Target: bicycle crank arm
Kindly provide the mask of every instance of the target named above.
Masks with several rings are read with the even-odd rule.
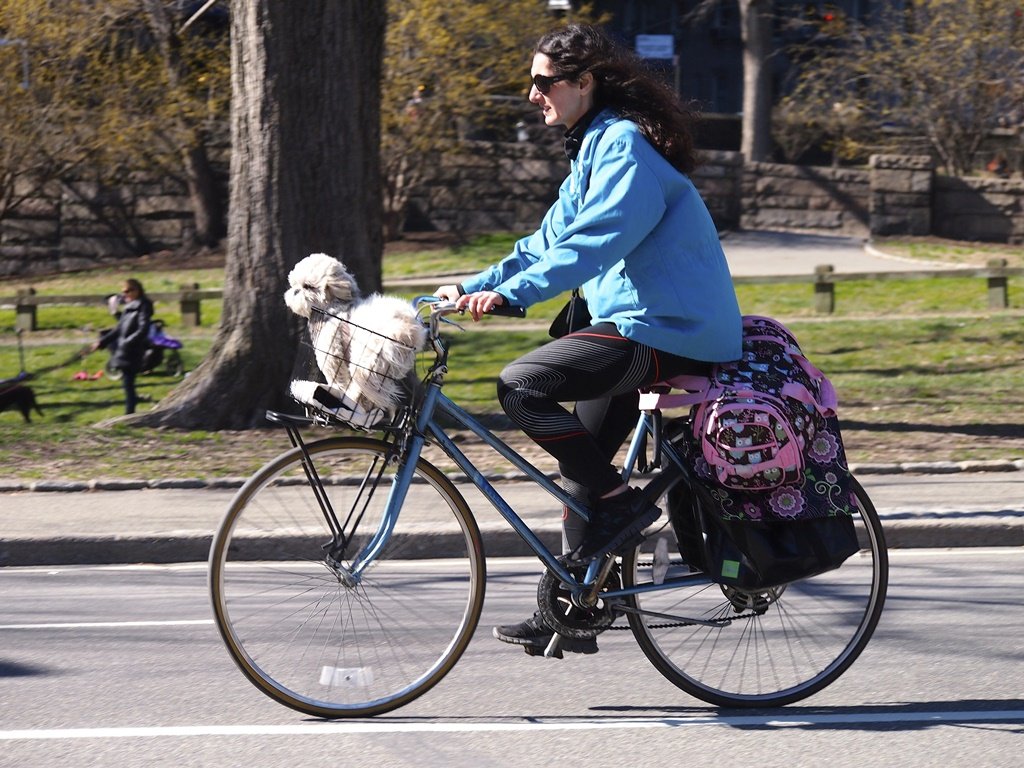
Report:
[[[543,656],[546,658],[562,658],[562,654],[560,650],[560,645],[562,637],[559,633],[554,633],[552,637],[544,651]]]

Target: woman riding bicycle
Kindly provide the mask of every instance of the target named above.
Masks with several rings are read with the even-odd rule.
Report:
[[[565,491],[593,512],[589,523],[563,509],[563,551],[571,562],[582,563],[627,549],[662,512],[626,485],[611,462],[636,420],[638,389],[681,374],[706,374],[710,363],[737,359],[741,350],[741,319],[732,281],[715,225],[688,175],[696,165],[690,128],[692,116],[674,91],[645,69],[641,61],[594,26],[570,25],[545,35],[534,49],[529,100],[541,108],[546,125],[565,126],[565,150],[572,167],[537,232],[519,241],[506,259],[457,285],[443,285],[434,293],[469,311],[475,321],[498,304],[529,306],[581,286],[592,319],[589,324],[524,355],[503,369],[498,384],[499,403],[512,421],[558,461]],[[494,635],[505,642],[537,648],[546,646],[554,633],[537,614],[518,624],[495,627]],[[596,640],[563,640],[562,650],[596,653]],[[560,403],[576,403],[571,413]]]

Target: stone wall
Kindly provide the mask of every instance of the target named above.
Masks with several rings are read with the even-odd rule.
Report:
[[[569,172],[569,162],[560,148],[521,143],[512,144],[473,142],[473,153],[445,156],[428,174],[422,185],[409,199],[409,227],[453,231],[534,231],[556,198],[559,186]],[[743,163],[740,153],[719,151],[702,152],[703,164],[692,177],[720,228],[730,228],[739,225],[741,200],[740,191]]]
[[[701,164],[692,177],[719,228],[783,229],[867,235],[870,178],[867,171],[792,166],[762,163],[745,164],[740,153],[724,151],[703,151]],[[568,172],[569,164],[560,149],[518,144],[490,144],[474,143],[474,154],[447,158],[442,166],[433,172],[412,200],[411,224],[446,231],[500,229],[526,232],[535,228],[557,195],[557,188]]]
[[[741,153],[726,151],[703,151],[701,155],[702,163],[692,175],[692,180],[702,196],[716,224],[720,230],[736,228],[740,223],[742,208],[742,199],[743,159]]]
[[[743,166],[742,195],[740,225],[747,229],[781,229],[843,235],[867,235],[869,228],[869,174],[861,170],[762,163],[748,163]]]
[[[964,179],[936,175],[930,156],[875,155],[866,169],[797,166],[769,163],[745,163],[738,152],[704,151],[702,165],[692,176],[719,228],[772,229],[858,236],[934,235],[955,239],[1024,243],[1024,180]],[[529,231],[535,228],[557,194],[557,188],[569,169],[561,150],[531,145],[477,143],[472,154],[449,159],[414,197],[415,222],[444,231],[460,228],[465,231],[498,230]]]
[[[188,198],[181,187],[172,180],[139,177],[115,189],[89,180],[51,184],[41,189],[25,186],[16,189],[16,196],[25,198],[0,224],[0,277],[60,272],[86,268],[146,253],[177,248],[190,239],[194,226]]]
[[[969,240],[980,240],[1024,244],[1024,185],[1021,181],[985,178],[965,178],[936,176],[932,204],[932,221],[931,234],[942,237]]]
[[[704,151],[702,165],[692,176],[719,228],[771,229],[857,236],[935,235],[954,239],[1024,243],[1024,181],[947,177],[936,174],[929,156],[874,155],[867,170],[744,162],[739,152]],[[441,230],[485,231],[492,230],[532,231],[557,194],[558,186],[568,172],[568,162],[559,149],[520,144],[490,144],[474,143],[474,153],[447,159],[413,199],[414,224]]]
[[[559,185],[568,172],[569,162],[561,150],[527,143],[472,142],[472,152],[443,155],[410,199],[408,221],[410,227],[448,231],[531,231],[536,228],[545,212],[556,199]]]
[[[761,163],[745,164],[740,153],[724,151],[703,151],[702,164],[692,176],[719,228],[782,229],[867,235],[870,186],[868,171],[806,167]],[[477,141],[472,154],[446,157],[429,177],[411,201],[411,224],[441,230],[496,230],[529,231],[535,228],[557,195],[558,187],[570,167],[561,149],[522,144],[491,144]]]
[[[934,180],[933,162],[929,156],[874,155],[870,159],[870,233],[874,235],[902,235],[923,236],[931,233],[932,213],[932,191]]]
[[[940,177],[927,156],[873,155],[868,170],[747,163],[735,152],[707,151],[693,178],[719,228],[777,229],[860,236],[933,235],[955,239],[1024,243],[1024,180]],[[93,182],[53,185],[31,195],[0,224],[0,277],[71,270],[179,246],[188,241],[194,231],[187,197],[180,185],[169,179],[139,178],[114,190]],[[533,231],[554,199],[570,165],[560,148],[526,143],[473,142],[467,152],[442,157],[409,202],[409,227],[447,231]]]

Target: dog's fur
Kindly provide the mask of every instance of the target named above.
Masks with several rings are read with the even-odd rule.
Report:
[[[31,420],[30,412],[34,409],[41,417],[43,413],[37,402],[33,391],[30,387],[23,385],[16,385],[0,391],[0,412],[15,406],[21,413],[25,422],[30,424]]]
[[[341,399],[347,398],[366,410],[378,408],[392,413],[401,400],[401,380],[414,368],[416,352],[424,346],[426,331],[410,304],[402,299],[375,294],[364,299],[353,277],[341,262],[325,254],[317,253],[304,258],[291,271],[288,277],[290,287],[283,298],[291,311],[311,321],[309,328],[317,364],[333,394]]]
[[[354,303],[361,300],[361,294],[354,278],[341,262],[323,253],[314,253],[301,260],[288,274],[289,287],[284,296],[285,304],[296,314],[310,321],[310,333],[318,365],[328,384],[340,386],[343,391],[351,378],[343,361],[348,359],[348,324],[343,322]],[[314,315],[314,309],[323,310]]]

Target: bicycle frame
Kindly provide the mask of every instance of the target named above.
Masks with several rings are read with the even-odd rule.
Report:
[[[590,563],[583,581],[578,581],[514,510],[489,481],[458,448],[438,423],[436,416],[443,414],[474,434],[556,500],[586,520],[589,512],[555,483],[463,409],[442,393],[440,382],[433,381],[428,384],[417,414],[417,423],[404,454],[403,465],[393,481],[382,522],[370,541],[353,561],[349,575],[357,579],[379,554],[395,526],[418,460],[428,437],[441,447],[544,564],[565,584],[585,587],[596,579],[601,565],[600,560]],[[602,592],[604,599],[620,598],[635,594],[671,589],[677,586],[709,581],[705,576],[696,575],[666,579],[663,583]],[[631,443],[622,476],[627,481],[632,474],[644,435],[654,433],[650,414],[641,412]],[[660,481],[651,484],[659,495],[683,478],[681,461],[671,452],[672,459],[679,472],[661,473]]]

